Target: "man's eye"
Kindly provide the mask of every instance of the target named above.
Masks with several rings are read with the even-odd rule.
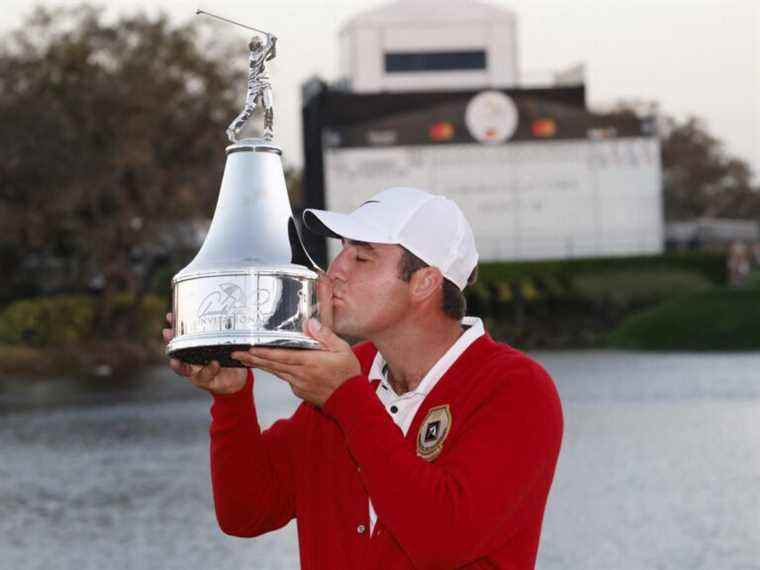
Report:
[[[361,262],[366,262],[370,260],[367,258],[365,258],[358,256],[356,257],[356,261]]]

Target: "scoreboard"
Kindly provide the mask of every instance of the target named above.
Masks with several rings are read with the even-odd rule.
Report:
[[[384,94],[367,106],[366,96],[343,95],[343,105],[337,105],[320,130],[320,165],[322,169],[322,205],[315,206],[337,211],[351,211],[378,191],[391,186],[413,186],[452,198],[461,206],[473,229],[481,260],[527,260],[653,254],[663,252],[664,232],[659,141],[654,135],[652,122],[627,115],[595,115],[578,106],[523,92],[487,91],[478,93],[452,93],[450,98],[417,96],[413,105],[388,105],[388,99],[405,95]],[[362,106],[357,114],[352,105]]]

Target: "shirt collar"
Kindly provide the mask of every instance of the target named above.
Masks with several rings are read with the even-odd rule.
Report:
[[[482,319],[475,317],[464,317],[460,323],[466,330],[438,361],[432,367],[414,390],[407,393],[411,395],[420,395],[425,396],[431,391],[438,381],[458,358],[471,344],[485,333]],[[379,380],[382,387],[394,391],[388,382],[384,369],[387,363],[378,350],[368,373],[368,380]]]

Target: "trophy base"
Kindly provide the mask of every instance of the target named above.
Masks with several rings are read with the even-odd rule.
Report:
[[[178,359],[184,363],[196,365],[206,365],[215,360],[223,367],[230,368],[244,368],[243,364],[231,357],[232,352],[246,351],[255,345],[249,344],[225,344],[219,345],[194,346],[167,351],[167,356]],[[302,349],[309,350],[318,349],[319,345],[314,341],[309,341],[294,339],[280,339],[255,346],[274,348]]]
[[[223,367],[242,367],[240,363],[230,357],[232,352],[248,350],[252,346],[298,349],[321,349],[321,344],[303,332],[308,319],[317,316],[316,288],[317,274],[306,268],[290,264],[285,266],[253,266],[234,269],[220,269],[204,272],[182,272],[173,279],[173,307],[175,335],[167,347],[166,355],[188,363],[204,365],[216,359]]]
[[[239,345],[213,346],[189,348],[176,351],[169,356],[178,359],[187,364],[200,365],[206,365],[215,359],[223,367],[231,368],[236,367],[241,368],[245,366],[230,356],[232,352],[241,351],[247,351],[251,345]]]

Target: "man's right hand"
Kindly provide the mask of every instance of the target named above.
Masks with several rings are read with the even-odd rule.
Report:
[[[319,319],[320,323],[326,326],[331,330],[334,330],[334,316],[333,301],[334,281],[327,273],[319,272],[319,277],[317,283],[317,295],[319,310]]]
[[[245,386],[247,378],[247,368],[223,368],[217,361],[213,361],[205,366],[187,364],[173,357],[170,361],[170,366],[175,373],[189,379],[191,383],[200,388],[215,394],[231,394],[239,391]],[[172,313],[167,313],[166,317],[170,328],[163,329],[163,339],[168,344],[174,336]]]

